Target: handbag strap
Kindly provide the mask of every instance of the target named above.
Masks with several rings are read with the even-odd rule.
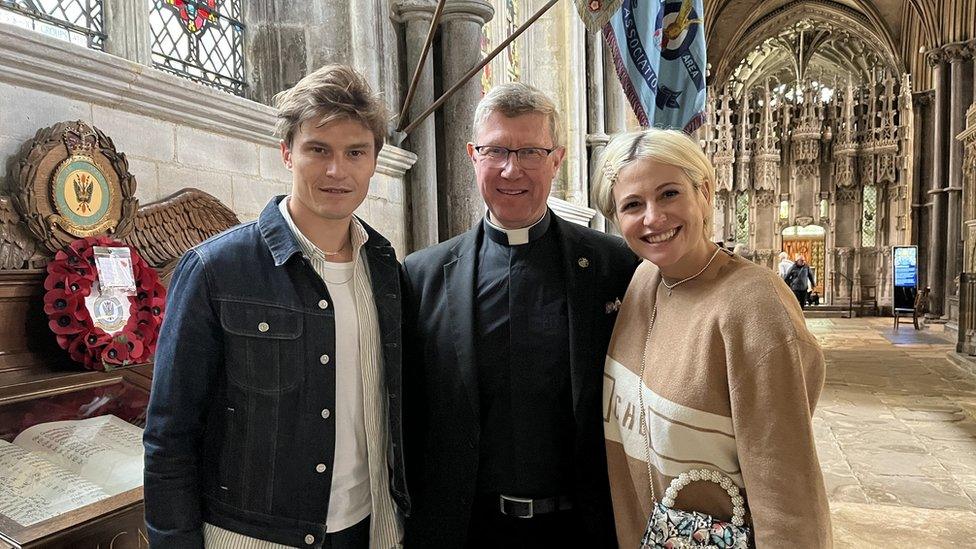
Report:
[[[730,497],[733,505],[733,511],[731,523],[736,526],[743,526],[745,515],[744,499],[741,495],[738,486],[726,475],[718,471],[702,468],[684,472],[672,480],[662,499],[661,504],[668,508],[672,508],[679,491],[692,482],[701,481],[711,481],[723,488]]]
[[[732,524],[736,526],[743,526],[745,513],[744,499],[741,495],[738,486],[726,475],[718,471],[703,468],[684,472],[672,480],[660,503],[667,508],[673,508],[678,492],[692,482],[701,481],[710,481],[716,483],[726,491],[730,497],[733,507]],[[651,462],[651,453],[650,426],[646,418],[646,408],[643,397],[643,390],[647,351],[650,341],[651,331],[655,323],[657,312],[657,306],[656,301],[652,311],[642,353],[637,390],[639,399],[640,409],[639,421],[644,431],[647,470],[651,499],[652,510],[656,502],[653,474]]]
[[[643,394],[644,377],[646,362],[647,347],[650,341],[651,331],[655,323],[657,311],[657,304],[655,300],[649,324],[643,349],[642,349],[638,383],[637,387],[640,407],[639,421],[644,432],[647,470],[651,499],[652,510],[656,500],[651,462],[651,453],[650,426],[646,419],[646,407],[644,403]]]

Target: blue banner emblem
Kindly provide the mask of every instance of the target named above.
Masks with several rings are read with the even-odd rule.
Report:
[[[682,129],[690,134],[703,122],[706,102],[705,73],[706,52],[702,16],[702,0],[624,0],[622,7],[604,28],[604,37],[613,53],[617,74],[639,122],[643,125]]]

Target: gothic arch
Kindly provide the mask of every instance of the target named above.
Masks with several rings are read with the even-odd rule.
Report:
[[[775,37],[778,31],[795,23],[805,19],[825,22],[864,38],[866,42],[880,45],[877,49],[892,73],[903,73],[905,68],[887,26],[870,10],[871,16],[846,5],[829,0],[798,0],[784,5],[769,12],[746,21],[740,26],[719,59],[712,73],[713,82],[723,83],[727,81],[736,67],[749,53],[770,38]],[[715,16],[722,11],[720,7]]]

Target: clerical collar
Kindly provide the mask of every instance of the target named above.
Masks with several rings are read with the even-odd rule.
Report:
[[[484,220],[484,226],[486,234],[494,241],[500,244],[510,246],[521,245],[536,240],[545,234],[549,227],[551,220],[551,214],[547,208],[543,217],[533,224],[525,228],[513,229],[506,229],[496,225],[490,220],[490,213],[487,213]]]

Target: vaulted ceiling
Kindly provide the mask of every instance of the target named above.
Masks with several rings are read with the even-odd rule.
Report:
[[[918,89],[927,89],[930,75],[922,54],[926,49],[950,42],[976,38],[976,0],[704,0],[710,80],[712,84],[721,86],[730,81],[734,87],[751,86],[769,79],[780,82],[802,79],[824,79],[843,78],[850,74],[854,79],[865,80],[872,72],[911,73]]]

